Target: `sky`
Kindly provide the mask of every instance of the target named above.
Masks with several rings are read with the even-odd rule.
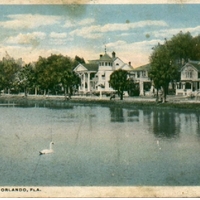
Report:
[[[105,45],[107,53],[111,55],[114,50],[117,56],[126,63],[130,62],[134,68],[147,64],[149,61],[149,57],[153,51],[152,48],[159,43],[163,43],[165,38],[169,39],[174,35],[181,31],[185,32],[189,31],[194,36],[200,34],[200,25],[199,16],[200,4],[186,4],[182,3],[178,4],[175,3],[171,4],[167,3],[163,4],[147,4],[143,3],[139,4],[105,4],[95,2],[88,4],[12,4],[0,4],[0,59],[6,55],[6,51],[12,57],[16,59],[21,58],[27,63],[37,61],[39,56],[47,57],[53,54],[60,54],[74,58],[76,56],[83,57],[86,61],[96,59],[105,52]]]

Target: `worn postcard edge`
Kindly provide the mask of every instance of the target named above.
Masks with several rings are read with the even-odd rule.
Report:
[[[114,197],[150,197],[191,197],[191,198],[200,196],[200,186],[194,186],[196,187],[188,186],[179,187],[177,186],[170,187],[166,186],[158,186],[154,187],[148,186],[139,186],[135,187],[129,186],[123,187],[111,187],[113,186],[105,187],[79,187],[75,186],[65,187],[45,187],[35,186],[31,187],[21,186],[0,186],[0,198],[6,198],[25,197],[23,198],[30,197],[36,198],[43,197],[56,197],[75,198],[73,197],[79,198],[86,197],[84,198],[101,197],[105,198]],[[178,4],[187,4],[200,3],[200,0],[146,0],[117,0],[113,2],[112,0],[43,0],[41,3],[41,0],[0,0],[0,4],[162,4],[160,3],[169,4],[173,3]]]

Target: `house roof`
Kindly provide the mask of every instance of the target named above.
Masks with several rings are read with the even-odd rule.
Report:
[[[193,66],[195,68],[199,71],[200,71],[200,61],[190,61],[184,65],[181,69],[181,71],[186,67],[189,65],[189,66]]]
[[[101,56],[99,60],[104,61],[113,61],[113,60],[106,52],[102,57]]]
[[[90,64],[81,64],[89,71],[98,71],[98,64],[94,63]]]
[[[119,69],[132,70],[133,70],[133,67],[127,64],[123,64],[123,66]]]
[[[99,60],[88,60],[89,64],[94,64],[98,63]]]
[[[189,63],[192,64],[199,72],[200,70],[200,63]]]
[[[135,71],[148,71],[150,68],[150,63],[149,63],[145,65],[143,65],[132,70]]]

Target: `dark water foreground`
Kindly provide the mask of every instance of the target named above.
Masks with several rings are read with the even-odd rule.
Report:
[[[1,186],[106,186],[193,186],[200,185],[200,175],[199,171],[200,161],[200,115],[197,109],[176,109],[172,107],[160,107],[154,103],[141,103],[135,104],[131,103],[123,104],[120,102],[90,101],[66,101],[59,99],[56,101],[46,100],[8,99],[4,99],[0,107],[0,171],[1,175],[0,182]],[[39,151],[43,149],[49,148],[49,142],[54,140],[54,153],[49,155],[39,156]]]

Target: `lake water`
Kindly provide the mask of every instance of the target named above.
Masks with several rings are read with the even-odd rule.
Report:
[[[70,103],[70,105],[63,108],[41,107],[36,105],[27,107],[7,106],[0,107],[0,185],[3,186],[108,186],[138,186],[142,185],[151,186],[171,186],[200,185],[200,114],[198,113],[181,110],[159,110],[136,108],[123,108],[111,106],[90,105],[81,105]],[[39,151],[48,147],[51,140],[55,143],[53,147],[54,153],[52,154],[39,156]]]

